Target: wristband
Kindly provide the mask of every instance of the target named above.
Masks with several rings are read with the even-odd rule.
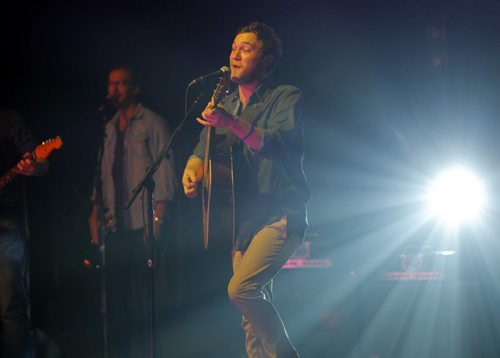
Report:
[[[249,138],[249,137],[252,133],[254,129],[254,128],[253,124],[250,129],[246,135],[242,138],[240,139],[243,141],[244,141]]]

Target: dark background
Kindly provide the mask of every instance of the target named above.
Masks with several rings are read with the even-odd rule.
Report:
[[[98,109],[106,93],[105,85],[110,66],[126,62],[137,68],[142,81],[142,98],[145,104],[165,117],[174,129],[183,117],[186,84],[193,78],[227,65],[230,46],[237,28],[256,19],[270,23],[283,37],[284,56],[275,78],[302,88],[308,110],[305,166],[312,192],[309,208],[311,255],[333,259],[332,269],[284,271],[277,283],[277,298],[293,339],[304,357],[359,356],[377,355],[383,357],[498,356],[499,312],[493,303],[499,299],[497,223],[499,72],[500,3],[493,1],[247,1],[169,1],[159,2],[78,1],[58,2],[3,2],[0,16],[2,53],[0,105],[17,109],[41,139],[62,135],[65,147],[52,155],[50,174],[30,181],[31,264],[33,323],[68,357],[100,356],[98,272],[83,268],[82,258],[97,256],[88,244],[87,217],[100,129]],[[159,324],[163,356],[238,356],[242,349],[237,314],[224,304],[226,252],[222,244],[208,254],[203,252],[199,227],[199,203],[187,201],[180,192],[170,212],[169,227],[161,243],[162,262],[159,283]],[[485,178],[491,195],[488,214],[480,227],[468,228],[455,235],[444,234],[432,221],[419,222],[422,203],[419,195],[435,171],[454,163],[470,164]],[[458,255],[444,264],[453,280],[427,285],[416,283],[389,284],[378,281],[377,273],[399,265],[400,253],[424,249],[427,255],[438,248],[455,249]],[[174,145],[179,180],[185,162],[201,128],[191,119]],[[208,83],[205,93],[209,97],[212,86]]]

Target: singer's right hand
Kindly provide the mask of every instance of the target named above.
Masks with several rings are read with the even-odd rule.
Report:
[[[88,219],[90,238],[91,238],[90,243],[96,246],[100,246],[101,244],[100,234],[104,234],[99,232],[102,230],[101,226],[102,222],[98,218],[98,208],[94,203],[92,210]],[[115,231],[115,221],[112,216],[105,218],[105,222],[104,229],[106,233],[110,231]]]
[[[182,180],[185,194],[188,198],[195,198],[197,195],[197,185],[196,176],[194,170],[187,168],[185,168]]]
[[[185,194],[188,198],[195,198],[197,195],[197,188],[198,182],[202,181],[203,173],[203,166],[202,162],[199,158],[193,157],[189,159],[183,174],[182,181],[183,186]]]

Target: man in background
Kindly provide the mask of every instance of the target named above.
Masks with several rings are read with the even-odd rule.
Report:
[[[105,245],[106,251],[106,267],[109,351],[110,357],[144,357],[147,352],[147,259],[145,241],[146,202],[139,196],[127,210],[125,205],[131,196],[133,190],[170,138],[170,132],[164,119],[138,101],[140,89],[132,70],[126,66],[118,66],[111,70],[108,77],[107,98],[117,113],[105,124],[102,154],[100,162],[100,187],[94,188],[94,193],[100,192],[100,202],[94,201],[89,221],[92,245],[100,245],[99,224],[103,224],[107,232]],[[168,159],[163,161],[153,177],[155,183],[154,198],[154,237],[158,238],[163,224],[168,202],[173,201],[176,182],[173,157],[171,154]],[[102,212],[104,217],[98,217],[98,212]]]

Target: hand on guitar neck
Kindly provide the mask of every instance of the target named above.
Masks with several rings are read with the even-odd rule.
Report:
[[[225,127],[230,128],[235,120],[234,116],[230,113],[227,112],[224,108],[220,107],[214,106],[212,102],[209,103],[200,116],[203,117],[195,119],[201,124],[205,126],[221,127]]]
[[[59,137],[45,141],[38,145],[32,153],[28,152],[24,154],[22,159],[18,162],[16,166],[11,169],[0,177],[0,190],[7,186],[17,175],[31,176],[35,175],[39,176],[45,174],[48,170],[49,165],[47,159],[53,150],[60,148],[63,144],[61,138]]]
[[[33,157],[31,153],[28,152],[23,155],[23,157],[12,170],[14,173],[27,176],[31,176],[33,175],[40,176],[46,174],[48,170],[48,163],[47,159],[43,158],[36,160]]]
[[[252,124],[230,113],[220,106],[213,106],[212,102],[209,103],[201,115],[202,118],[195,119],[201,124],[205,126],[220,127],[224,127],[230,130],[239,138],[247,144],[252,150],[257,151],[262,147],[263,133],[261,129],[252,126]]]

